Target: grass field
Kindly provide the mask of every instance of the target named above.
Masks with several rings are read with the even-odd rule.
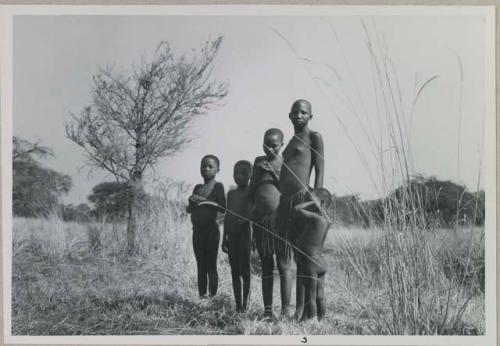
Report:
[[[12,335],[87,335],[228,334],[334,334],[339,335],[382,334],[484,334],[484,247],[481,228],[440,229],[414,232],[387,232],[382,229],[363,229],[332,227],[325,244],[324,255],[329,266],[326,279],[327,314],[325,320],[300,323],[289,320],[263,321],[258,257],[254,255],[250,309],[246,314],[235,314],[228,261],[226,254],[219,253],[219,292],[216,298],[201,300],[197,297],[195,263],[191,243],[191,226],[186,215],[165,204],[141,220],[137,255],[129,258],[125,252],[125,224],[88,225],[62,222],[58,217],[43,219],[14,218],[12,273]],[[274,294],[275,311],[279,312],[279,280],[276,276]]]

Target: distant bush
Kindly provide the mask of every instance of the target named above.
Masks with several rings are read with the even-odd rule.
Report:
[[[452,227],[456,225],[473,225],[480,226],[484,224],[485,214],[485,191],[469,192],[466,187],[447,180],[439,180],[434,177],[428,177],[418,176],[406,184],[395,189],[385,198],[363,201],[356,195],[335,196],[330,212],[338,224],[368,227],[383,224],[388,214],[384,212],[384,208],[397,208],[401,205],[401,201],[409,196],[420,199],[408,204],[422,207],[428,221],[432,219],[436,226],[443,227]]]
[[[12,193],[13,209],[13,214],[17,216],[29,217],[48,216],[58,204],[61,196],[69,191],[72,185],[71,177],[67,175],[42,166],[36,159],[53,155],[51,149],[42,146],[38,143],[33,143],[15,136],[13,138],[13,151],[12,155],[13,163],[13,189]]]
[[[128,183],[116,182],[103,182],[98,184],[92,188],[92,193],[88,196],[88,200],[94,205],[90,212],[91,216],[98,219],[102,219],[104,217],[110,220],[124,221],[128,213],[128,209],[132,195],[131,192],[132,186]],[[139,201],[139,206],[144,205],[145,201],[148,197],[142,189],[137,197]]]
[[[92,217],[91,214],[91,209],[86,203],[82,203],[75,206],[71,204],[65,205],[61,205],[61,216],[64,222],[77,222],[81,223],[90,221]]]

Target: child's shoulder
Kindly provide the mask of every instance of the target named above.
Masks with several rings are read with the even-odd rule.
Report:
[[[232,206],[239,198],[238,194],[236,189],[230,189],[227,193],[227,201],[228,205]]]
[[[214,189],[213,190],[219,193],[220,193],[224,194],[225,188],[224,190],[224,185],[220,182],[216,182],[214,186]]]
[[[228,191],[228,195],[229,195],[237,197],[241,195],[241,191],[236,188],[234,188]]]
[[[322,137],[320,133],[320,132],[312,130],[311,130],[309,134],[310,138],[313,139],[321,139]]]
[[[313,147],[322,146],[323,140],[321,134],[317,131],[310,131],[309,136],[309,141]]]

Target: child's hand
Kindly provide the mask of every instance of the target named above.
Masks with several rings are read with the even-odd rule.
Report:
[[[224,239],[221,246],[222,250],[224,253],[228,253],[228,246],[227,239]]]
[[[189,197],[189,201],[195,204],[196,204],[205,200],[206,200],[206,198],[196,194],[194,194]]]
[[[261,161],[258,165],[263,169],[266,171],[273,171],[273,167],[271,165],[268,161]]]
[[[316,195],[312,194],[311,195],[311,199],[318,208],[321,208],[321,202],[320,200]]]

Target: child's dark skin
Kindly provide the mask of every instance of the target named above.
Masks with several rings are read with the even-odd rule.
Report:
[[[324,176],[324,163],[323,159],[324,155],[323,141],[320,133],[309,129],[308,124],[312,118],[311,107],[310,103],[304,100],[298,100],[293,103],[289,116],[294,128],[294,136],[288,144],[283,153],[283,159],[286,166],[281,172],[280,179],[280,190],[282,194],[289,195],[308,186],[312,170],[315,169],[315,177],[314,188],[322,187]]]
[[[191,214],[191,219],[193,226],[193,247],[197,263],[198,279],[198,288],[200,297],[205,297],[207,293],[207,284],[210,296],[215,296],[218,287],[217,256],[220,237],[219,227],[216,221],[218,212],[224,212],[226,204],[223,184],[215,181],[215,177],[219,170],[219,162],[217,158],[211,155],[206,155],[201,162],[200,172],[204,180],[204,184],[199,184],[195,186],[187,207],[187,212]],[[202,204],[207,201],[215,203],[219,207]]]
[[[320,134],[309,129],[308,124],[313,117],[310,103],[305,100],[298,100],[293,103],[289,116],[294,128],[294,135],[283,152],[283,164],[279,180],[279,188],[281,192],[280,203],[277,212],[277,230],[281,237],[288,239],[293,247],[295,243],[293,227],[297,224],[291,218],[292,211],[291,207],[306,200],[309,196],[307,191],[312,171],[314,168],[315,175],[314,188],[322,187],[324,176],[324,154],[323,141]],[[286,245],[279,250],[284,253],[279,255],[278,268],[281,268],[284,283],[281,288],[282,310],[284,314],[288,315],[291,296],[292,283],[291,266],[291,256]],[[304,292],[300,276],[297,276],[296,309],[296,318],[301,317],[304,301]],[[301,272],[298,266],[296,271]]]
[[[234,179],[237,185],[237,188],[228,192],[227,203],[227,209],[224,221],[224,232],[222,246],[223,252],[228,253],[231,270],[233,289],[237,311],[246,311],[248,307],[248,303],[250,290],[250,263],[252,244],[252,229],[250,223],[250,216],[252,205],[249,194],[248,184],[251,176],[252,168],[251,163],[247,161],[238,161],[234,168]]]
[[[262,269],[262,291],[265,314],[268,318],[273,316],[272,305],[273,297],[274,245],[274,231],[270,221],[272,215],[278,207],[280,193],[278,188],[282,159],[279,153],[283,145],[283,133],[278,129],[268,129],[264,135],[263,148],[266,155],[257,157],[254,162],[252,179],[250,185],[250,192],[253,202],[253,222],[254,242],[259,255]]]
[[[278,188],[279,184],[279,175],[281,170],[282,158],[279,152],[283,145],[283,135],[278,132],[267,131],[264,137],[263,149],[266,155],[256,157],[254,162],[252,180],[250,185],[251,193],[255,209],[263,214],[268,214],[274,212],[278,206],[280,193]]]
[[[301,320],[311,319],[317,316],[320,321],[325,315],[325,308],[324,285],[326,269],[326,265],[322,255],[322,249],[329,228],[331,224],[329,219],[326,215],[325,209],[329,206],[331,200],[325,202],[326,199],[317,194],[318,189],[313,190],[312,201],[303,202],[295,207],[295,212],[298,218],[302,219],[304,228],[297,236],[297,247],[299,250],[297,256],[301,270],[302,280],[305,290],[305,305]]]

